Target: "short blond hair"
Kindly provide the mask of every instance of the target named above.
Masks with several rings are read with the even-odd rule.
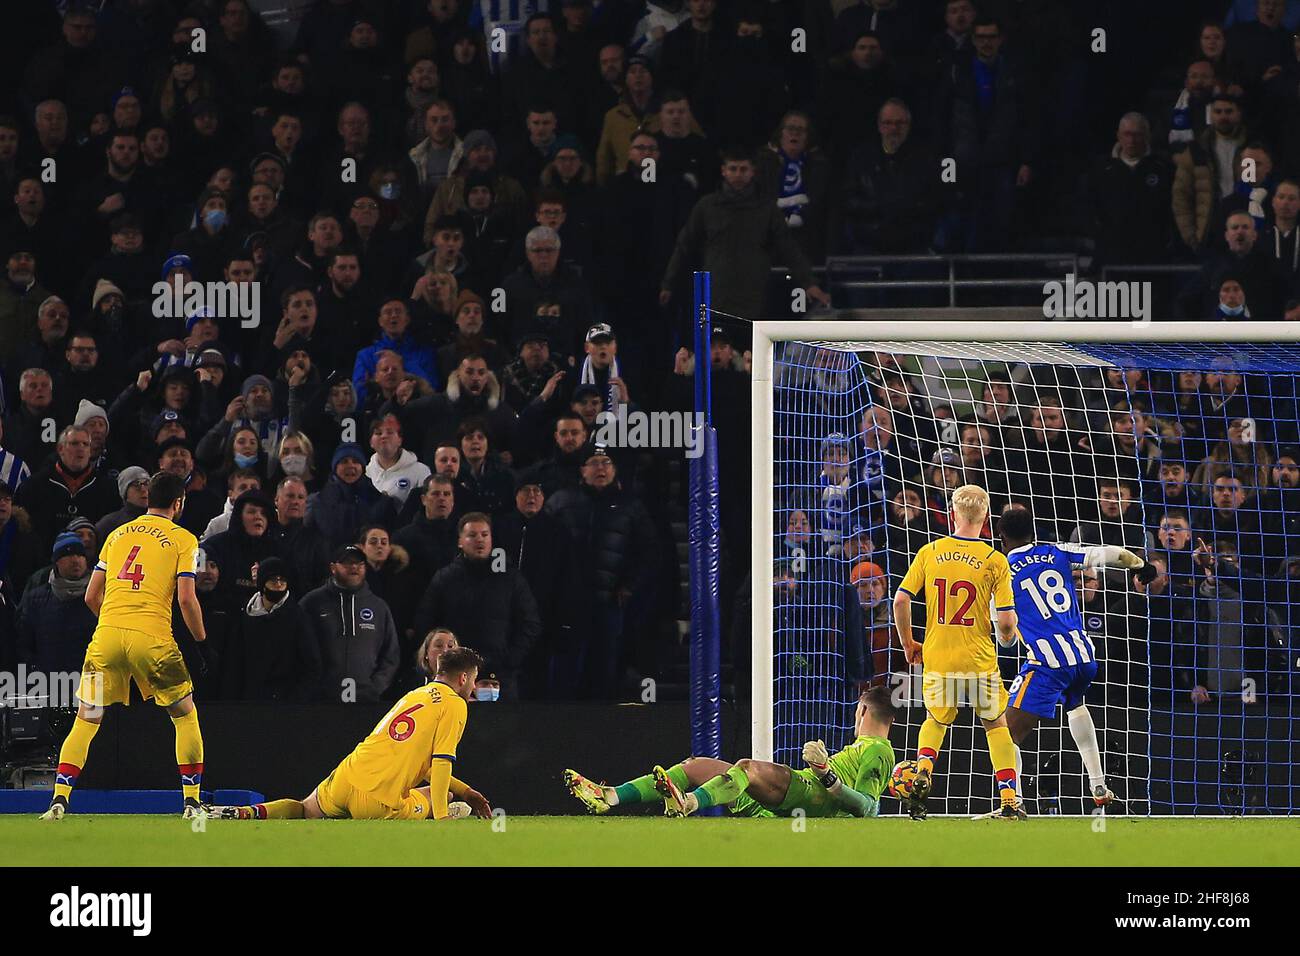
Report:
[[[982,523],[989,511],[990,501],[987,491],[975,484],[966,484],[957,488],[952,494],[952,508],[957,517],[964,521],[975,524]]]

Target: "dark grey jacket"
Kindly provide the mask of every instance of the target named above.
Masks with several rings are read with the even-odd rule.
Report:
[[[320,699],[327,702],[351,701],[372,702],[379,700],[388,689],[397,671],[400,655],[396,628],[388,605],[364,584],[355,591],[348,591],[331,582],[306,594],[299,603],[309,636],[307,654],[315,655],[307,661],[307,670],[320,675],[318,684]],[[351,685],[344,686],[344,680],[355,681],[355,699],[350,694]]]

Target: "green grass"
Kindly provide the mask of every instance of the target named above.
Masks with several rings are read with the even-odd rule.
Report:
[[[791,820],[665,819],[653,817],[508,817],[496,822],[473,820],[442,823],[393,821],[207,821],[204,832],[194,832],[188,822],[161,816],[72,816],[57,824],[40,824],[33,816],[0,816],[0,843],[3,865],[261,865],[425,865],[435,859],[483,865],[879,865],[882,861],[907,859],[909,865],[996,865],[1012,861],[1029,866],[1293,865],[1300,856],[1300,829],[1289,819],[1107,819],[1104,832],[1094,832],[1091,819],[1041,818],[1018,824],[937,818],[918,824],[905,819],[807,820],[805,832],[795,832]]]

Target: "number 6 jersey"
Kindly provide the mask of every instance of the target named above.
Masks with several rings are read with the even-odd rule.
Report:
[[[198,541],[194,535],[166,518],[146,513],[113,531],[104,542],[96,568],[105,574],[105,594],[99,617],[99,624],[159,635],[171,634],[173,601],[178,576],[194,577],[197,569]]]

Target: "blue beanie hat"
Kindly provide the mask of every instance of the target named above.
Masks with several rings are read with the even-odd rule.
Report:
[[[51,560],[56,561],[61,557],[69,555],[85,555],[84,545],[79,535],[73,532],[66,531],[57,535],[53,546]]]
[[[343,443],[335,451],[331,460],[331,472],[335,469],[340,462],[347,458],[354,458],[364,466],[367,460],[367,457],[359,445],[355,443]]]

